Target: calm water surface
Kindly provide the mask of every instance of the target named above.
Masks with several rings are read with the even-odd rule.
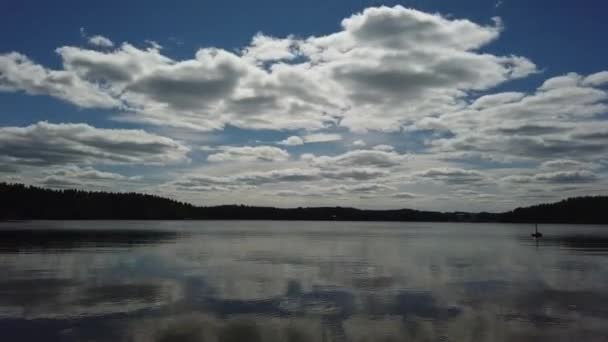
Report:
[[[529,237],[531,225],[416,223],[287,222],[145,222],[123,221],[80,222],[50,222],[0,223],[0,340],[7,341],[303,341],[608,341],[608,226],[541,225],[546,237],[537,243]]]

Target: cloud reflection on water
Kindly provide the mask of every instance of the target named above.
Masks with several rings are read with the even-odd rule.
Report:
[[[413,340],[495,341],[548,339],[558,341],[581,337],[592,341],[607,333],[608,311],[601,305],[608,300],[608,293],[604,288],[608,276],[605,257],[582,253],[574,246],[553,243],[567,240],[569,235],[560,233],[560,227],[538,248],[521,238],[525,228],[516,226],[438,224],[426,230],[401,224],[339,223],[295,223],[268,222],[241,223],[183,222],[143,229],[152,223],[129,224],[137,239],[123,231],[115,237],[91,223],[90,231],[55,235],[49,241],[61,241],[62,248],[22,248],[0,252],[0,269],[6,276],[0,283],[0,330],[9,336],[34,340],[35,331],[46,334],[46,340],[65,340],[186,341],[233,341],[248,336],[248,341],[387,341]],[[314,234],[321,229],[334,230],[333,234]]]

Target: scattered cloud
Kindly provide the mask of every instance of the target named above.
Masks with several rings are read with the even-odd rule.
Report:
[[[88,38],[88,43],[91,45],[104,48],[110,48],[114,46],[114,44],[110,39],[100,35],[95,35]]]
[[[381,145],[376,145],[371,148],[374,150],[379,151],[390,152],[394,151],[394,147],[390,145],[384,144],[379,144]]]
[[[84,124],[56,124],[45,122],[40,122],[24,127],[0,127],[0,155],[2,160],[21,165],[42,166],[72,164],[168,164],[187,160],[187,155],[189,148],[174,140],[139,130],[117,129],[103,129]]]
[[[136,176],[128,177],[117,173],[101,171],[91,167],[81,167],[74,165],[68,165],[54,168],[43,171],[44,177],[36,182],[41,185],[53,188],[64,188],[87,187],[95,186],[98,187],[111,187],[117,183],[131,183],[141,180],[141,176]]]
[[[289,158],[289,153],[282,149],[271,146],[244,146],[240,147],[234,146],[220,146],[216,148],[221,152],[210,154],[207,158],[208,161],[213,162],[232,162],[236,161],[240,162],[249,161],[254,161],[273,162],[284,161]]]
[[[413,199],[418,197],[418,196],[412,193],[406,192],[400,192],[398,193],[392,194],[391,197],[402,199]]]
[[[311,134],[303,136],[302,139],[303,139],[305,143],[318,143],[329,142],[338,141],[342,139],[342,137],[340,134],[330,133],[314,133],[316,134]]]
[[[592,169],[600,167],[597,163],[590,163],[573,160],[567,159],[555,159],[557,160],[552,160],[542,163],[540,167],[544,169],[562,170],[567,169]]]
[[[243,57],[247,59],[251,59],[256,63],[261,63],[271,61],[289,60],[296,58],[298,53],[295,47],[295,40],[291,37],[283,39],[267,36],[261,33],[257,33],[253,38],[249,46],[244,49],[243,53]]]
[[[292,146],[296,146],[305,144],[310,143],[319,143],[332,142],[342,140],[342,136],[340,134],[332,133],[316,133],[299,137],[301,136],[291,136],[277,143],[281,145]]]
[[[360,198],[365,198],[386,193],[394,190],[394,188],[383,184],[371,183],[361,183],[359,184],[351,184],[347,185],[343,184],[339,185],[333,185],[321,187],[319,186],[306,186],[299,190],[280,190],[268,193],[271,195],[282,197],[311,197],[315,198],[334,197],[356,196]]]
[[[476,153],[491,155],[493,159],[523,158],[532,161],[545,161],[556,159],[590,160],[604,155],[608,152],[604,134],[608,131],[608,122],[601,115],[608,112],[608,94],[604,89],[590,86],[591,82],[585,82],[590,76],[586,77],[573,73],[548,79],[533,94],[515,93],[504,93],[485,96],[476,100],[468,107],[438,117],[432,129],[438,132],[446,132],[448,136],[430,140],[429,145],[434,153]],[[429,127],[418,127],[414,124],[413,129],[423,130]],[[599,78],[593,75],[592,79]]]
[[[543,173],[539,173],[531,175],[514,175],[503,178],[504,181],[515,183],[554,183],[558,184],[575,183],[581,183],[592,182],[597,179],[597,175],[591,171],[587,170],[570,170],[566,171],[559,171]]]
[[[49,95],[74,104],[80,107],[87,108],[114,108],[120,106],[120,101],[111,95],[103,91],[98,85],[85,81],[73,72],[61,70],[62,71],[49,70],[33,62],[26,56],[15,52],[5,54],[0,54],[0,91],[9,92],[24,92],[31,95]]]
[[[353,140],[352,145],[355,147],[365,147],[366,145],[365,141],[361,140],[362,139],[358,139],[354,141]]]
[[[279,38],[256,34],[250,44],[237,52],[208,47],[200,48],[192,59],[176,60],[162,54],[160,46],[156,44],[144,49],[125,43],[110,51],[100,51],[70,46],[57,48],[64,69],[53,70],[33,62],[18,53],[0,55],[0,89],[50,95],[86,108],[96,107],[121,109],[118,120],[207,131],[221,129],[228,124],[245,129],[296,129],[317,130],[338,125],[358,132],[370,130],[395,131],[418,119],[440,112],[454,111],[462,107],[469,93],[486,90],[512,79],[520,78],[537,71],[535,65],[523,56],[498,56],[477,51],[500,36],[502,24],[497,18],[492,25],[483,26],[466,19],[456,19],[397,6],[366,9],[343,20],[339,32],[302,39],[291,37]],[[88,39],[97,46],[108,47],[113,43],[106,37],[93,36]],[[603,82],[601,74],[588,82]]]
[[[105,122],[106,127],[143,127],[147,129],[98,128],[88,124],[36,122],[22,127],[0,126],[0,172],[5,179],[27,169],[20,177],[53,187],[68,187],[80,184],[124,184],[138,180],[122,174],[122,168],[108,169],[108,165],[165,165],[186,162],[184,170],[162,170],[161,188],[175,194],[205,191],[212,200],[214,194],[254,194],[248,199],[257,203],[262,193],[293,197],[312,196],[334,199],[385,197],[389,202],[399,199],[447,199],[456,204],[463,198],[498,201],[498,192],[506,198],[530,199],[547,198],[558,188],[605,185],[608,160],[608,70],[589,74],[549,75],[532,90],[508,89],[508,82],[540,72],[534,62],[523,56],[488,52],[487,46],[500,38],[504,29],[501,18],[489,18],[486,23],[396,6],[368,8],[343,19],[336,31],[307,37],[255,34],[246,46],[231,50],[202,46],[192,55],[179,59],[169,56],[158,42],[114,44],[110,38],[80,31],[88,46],[60,46],[55,50],[59,63],[42,64],[19,52],[0,53],[0,91],[52,97],[83,109],[84,122],[95,122],[86,117],[102,113],[114,122]],[[234,128],[246,138],[232,141]],[[219,196],[216,201],[230,201],[236,198]]]
[[[301,137],[297,136],[291,136],[277,143],[281,145],[292,146],[304,145],[304,141]]]
[[[223,189],[227,191],[245,187],[246,188],[285,183],[305,183],[316,187],[320,183],[329,182],[333,188],[336,181],[347,182],[358,182],[375,180],[386,188],[395,189],[385,182],[390,178],[392,169],[401,166],[405,161],[404,156],[391,152],[364,150],[356,150],[332,157],[326,156],[305,155],[302,160],[306,164],[295,167],[289,167],[260,171],[237,172],[230,175],[214,176],[198,172],[185,175],[176,181],[168,182],[165,186],[194,191],[201,190],[206,191]],[[250,147],[239,151],[246,151],[247,158],[258,155]],[[222,157],[220,161],[231,160],[236,160],[242,156],[238,152],[236,157],[226,158]],[[350,185],[347,189],[359,189]]]
[[[350,151],[340,155],[332,156],[305,156],[308,161],[313,165],[326,168],[345,167],[359,167],[366,166],[384,168],[394,167],[402,164],[406,160],[406,156],[393,152],[389,152],[374,150],[356,150],[354,151]]]
[[[472,185],[487,182],[487,177],[482,173],[475,170],[468,170],[456,168],[449,168],[434,168],[414,173],[414,177],[421,180],[427,180],[455,185]]]

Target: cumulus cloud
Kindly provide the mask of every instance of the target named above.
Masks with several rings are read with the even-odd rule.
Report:
[[[582,81],[582,84],[588,86],[601,86],[607,84],[608,84],[608,71],[602,71],[597,73],[589,75]]]
[[[88,38],[88,43],[94,46],[102,47],[103,48],[109,48],[114,46],[114,44],[109,38],[99,35],[95,35]]]
[[[101,171],[91,167],[81,167],[74,165],[67,165],[65,166],[52,168],[43,172],[44,176],[36,182],[41,185],[56,188],[71,188],[87,186],[111,186],[117,183],[138,181],[142,178],[139,176],[128,177],[118,173]]]
[[[365,181],[379,178],[389,175],[386,171],[375,169],[365,168],[334,170],[326,170],[318,168],[288,168],[286,169],[278,169],[266,171],[257,171],[245,172],[227,176],[213,176],[197,174],[186,175],[179,180],[171,183],[168,185],[175,185],[184,188],[196,189],[201,187],[206,188],[212,186],[219,186],[225,189],[232,189],[251,186],[259,186],[269,184],[310,182],[317,182],[327,180],[346,180]]]
[[[483,183],[487,181],[487,177],[481,172],[474,170],[470,170],[455,168],[445,167],[443,168],[433,168],[422,171],[416,172],[413,176],[418,179],[425,180],[430,180],[435,182],[439,182],[447,184],[459,185],[463,184],[467,185]]]
[[[49,70],[40,65],[35,63],[25,56],[19,53],[13,52],[6,54],[0,54],[0,91],[16,92],[21,91],[33,95],[49,95],[74,104],[80,107],[87,108],[111,108],[119,106],[120,101],[106,92],[97,85],[86,81],[82,79],[75,73],[71,71],[61,70]]]
[[[376,193],[394,190],[395,188],[384,184],[374,183],[358,183],[360,184],[342,185],[334,186],[322,189],[323,192],[340,195],[351,193],[376,194]]]
[[[338,141],[342,139],[342,137],[340,134],[330,133],[314,133],[316,134],[311,134],[303,136],[302,139],[303,139],[305,143],[316,143],[329,142]]]
[[[157,67],[153,72],[141,76],[125,88],[134,98],[148,100],[158,104],[163,104],[168,107],[180,110],[200,110],[200,108],[211,108],[215,104],[233,93],[241,76],[246,72],[242,62],[235,56],[222,50],[210,49],[198,50],[195,60],[179,62],[165,65],[161,68]]]
[[[309,143],[321,143],[338,141],[342,139],[342,137],[340,134],[332,133],[316,133],[310,134],[300,137],[301,136],[291,136],[283,140],[278,142],[278,144],[289,146],[294,146],[301,145]]]
[[[401,192],[399,193],[395,193],[390,196],[392,197],[402,199],[411,199],[419,197],[415,194],[407,192]]]
[[[379,151],[390,152],[394,151],[394,147],[390,145],[384,144],[379,144],[381,145],[376,145],[371,148],[374,150]]]
[[[573,73],[547,79],[533,94],[513,93],[495,94],[478,99],[466,108],[440,116],[432,129],[449,133],[447,137],[441,137],[428,142],[434,152],[461,153],[480,153],[488,155],[494,155],[496,159],[513,157],[531,160],[570,159],[588,159],[603,155],[608,152],[603,136],[608,130],[608,122],[601,116],[608,112],[608,93],[603,89],[591,86],[589,82],[585,82],[586,77]]]
[[[304,183],[313,185],[328,182],[335,186],[336,181],[343,182],[366,182],[383,180],[384,188],[393,187],[384,183],[391,175],[392,169],[401,165],[406,161],[406,157],[393,152],[366,150],[357,150],[334,156],[325,156],[305,155],[302,160],[308,165],[303,166],[257,171],[238,172],[229,175],[215,176],[202,173],[193,173],[185,175],[175,181],[170,182],[165,186],[194,191],[224,190],[225,191],[274,184],[285,184]],[[255,148],[247,147],[245,148],[235,148],[238,152],[228,157],[221,153],[218,161],[235,160],[242,158],[251,158],[258,155],[259,151],[253,152]],[[234,149],[219,148],[226,153]],[[241,155],[244,150],[247,157]],[[285,158],[288,156],[284,150]],[[356,187],[351,190],[355,192]]]
[[[353,146],[358,147],[365,147],[366,145],[365,141],[361,140],[362,139],[358,139],[352,142],[352,144]]]
[[[234,53],[222,49],[203,47],[190,59],[176,60],[162,54],[157,44],[143,50],[127,43],[111,51],[100,51],[68,46],[56,49],[63,62],[63,70],[52,70],[29,61],[27,57],[14,53],[2,56],[0,89],[55,96],[83,107],[120,108],[118,120],[201,130],[221,129],[227,125],[253,129],[300,129],[317,130],[338,125],[357,131],[376,130],[393,131],[418,119],[439,113],[459,109],[471,92],[489,89],[506,81],[525,76],[536,71],[535,65],[522,56],[497,56],[477,51],[500,36],[502,25],[498,18],[488,25],[482,25],[466,19],[456,19],[405,8],[401,6],[368,8],[344,19],[340,30],[330,34],[303,39],[291,37],[279,38],[258,34],[254,36],[250,45]],[[107,37],[95,36],[88,38],[98,46],[109,47],[112,43]],[[595,84],[602,83],[603,75],[598,75],[586,81]]]
[[[531,91],[492,92],[497,87],[539,71],[527,57],[487,52],[487,45],[500,38],[504,27],[498,17],[479,22],[395,6],[369,8],[344,18],[335,32],[303,38],[294,36],[274,37],[257,33],[246,46],[232,50],[202,46],[191,56],[181,59],[172,58],[154,41],[142,46],[126,43],[115,45],[108,37],[83,35],[93,47],[61,46],[55,50],[62,66],[58,68],[41,65],[19,52],[0,54],[0,91],[52,96],[81,108],[101,108],[111,112],[111,120],[144,125],[163,132],[176,132],[185,139],[230,127],[246,130],[270,130],[287,138],[269,143],[276,146],[227,146],[226,139],[217,144],[208,140],[190,156],[201,159],[200,171],[178,175],[165,186],[181,190],[221,192],[262,188],[269,193],[288,193],[287,185],[301,187],[300,195],[344,196],[351,193],[370,197],[377,193],[392,198],[411,198],[398,183],[406,180],[434,190],[447,185],[450,197],[489,198],[495,194],[478,192],[465,193],[454,190],[465,186],[497,186],[518,183],[521,187],[501,187],[502,192],[531,191],[533,185],[600,183],[604,180],[608,151],[608,70],[586,75],[571,73],[550,76]],[[13,173],[24,165],[51,166],[79,165],[68,174],[45,174],[36,179],[49,185],[69,182],[68,178],[102,182],[125,182],[131,179],[118,173],[91,169],[95,164],[165,164],[188,160],[189,148],[182,142],[139,130],[102,129],[83,124],[53,124],[41,122],[24,127],[0,127],[0,172]],[[314,152],[291,158],[285,147],[317,143],[300,149]],[[359,150],[342,152],[348,145]],[[437,198],[424,193],[418,198]],[[382,145],[365,144],[383,141]]]
[[[169,183],[169,185],[177,186],[186,189],[205,189],[215,186],[217,191],[221,188],[228,190],[238,188],[245,186],[256,186],[273,183],[296,182],[302,182],[319,180],[321,177],[318,170],[314,169],[284,169],[265,171],[256,171],[248,172],[227,176],[212,176],[200,174],[187,175],[176,181]]]
[[[468,91],[487,89],[512,78],[519,78],[536,71],[534,64],[523,57],[502,57],[476,53],[475,50],[497,38],[502,28],[498,20],[492,26],[481,26],[466,20],[451,20],[446,18],[396,6],[392,8],[385,7],[371,8],[344,20],[342,24],[344,30],[328,36],[311,38],[304,45],[303,51],[314,61],[324,62],[324,66],[342,86],[352,105],[345,113],[341,124],[357,131],[376,129],[390,131],[400,128],[399,123],[408,122],[438,112],[455,110]]]
[[[281,190],[270,192],[271,195],[283,197],[315,197],[313,198],[331,197],[358,196],[362,198],[367,198],[367,196],[383,194],[395,189],[393,187],[382,184],[374,183],[361,183],[359,184],[344,184],[329,186],[306,186],[298,190]]]
[[[350,179],[359,181],[375,179],[387,176],[391,173],[386,170],[375,168],[355,167],[357,168],[346,168],[338,170],[322,170],[319,175],[325,178],[339,180]]]
[[[304,144],[304,140],[301,137],[297,136],[291,136],[277,143],[279,144],[289,146],[295,146],[302,145]]]
[[[434,14],[430,14],[398,6],[392,8],[383,6],[375,8],[369,8],[342,21],[343,30],[350,33],[350,38],[361,42],[393,49],[434,46],[439,45],[460,50],[469,50],[478,48],[497,38],[502,29],[499,20],[495,20],[495,25],[483,27],[467,20],[453,20]]]
[[[565,169],[592,169],[600,166],[595,163],[587,162],[583,162],[575,160],[565,159],[558,159],[554,160],[547,161],[541,164],[541,168],[546,169],[562,170]]]
[[[125,86],[146,74],[151,73],[158,68],[165,67],[173,63],[171,59],[165,56],[161,55],[159,49],[151,48],[141,50],[130,44],[126,43],[114,50],[104,52],[68,46],[59,47],[56,51],[63,61],[64,69],[68,70],[76,74],[82,79],[91,83],[104,82],[109,88],[109,92],[113,94],[125,91]]]
[[[326,168],[345,167],[359,167],[363,166],[385,168],[397,166],[402,164],[406,160],[406,156],[394,152],[390,152],[375,150],[356,150],[354,151],[350,151],[340,155],[334,156],[307,156],[306,159],[313,165]]]
[[[243,58],[250,58],[257,62],[262,62],[284,60],[294,59],[297,55],[297,52],[295,48],[295,42],[293,38],[289,37],[285,39],[281,39],[268,36],[259,33],[254,36],[250,45],[243,50]]]
[[[208,156],[207,160],[212,162],[251,161],[258,161],[271,162],[284,161],[289,158],[289,153],[282,149],[271,146],[244,146],[240,147],[234,146],[220,146],[216,148],[221,152],[214,153]]]
[[[106,129],[96,128],[86,124],[56,124],[45,122],[38,123],[23,127],[0,127],[0,155],[2,159],[17,164],[41,166],[69,164],[167,164],[186,160],[189,148],[174,140],[146,132],[142,130],[116,129]]]
[[[514,175],[503,178],[504,181],[515,183],[554,183],[558,184],[571,183],[583,183],[595,181],[597,179],[597,175],[591,171],[587,170],[569,170],[565,171],[559,171],[543,173],[539,173],[531,175]]]

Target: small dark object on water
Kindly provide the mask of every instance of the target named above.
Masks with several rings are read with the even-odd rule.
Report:
[[[531,236],[535,238],[539,238],[543,236],[543,234],[539,232],[538,231],[538,226],[539,225],[535,224],[535,233],[532,233]]]

